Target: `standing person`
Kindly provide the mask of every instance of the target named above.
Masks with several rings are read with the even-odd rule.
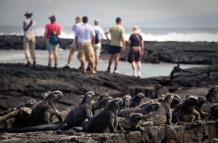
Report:
[[[136,77],[140,78],[141,76],[141,57],[143,54],[144,46],[144,42],[142,37],[140,33],[140,30],[138,26],[134,26],[132,29],[132,34],[130,36],[129,40],[130,48],[128,56],[128,61],[132,64],[133,74]]]
[[[96,72],[97,70],[97,66],[100,60],[100,56],[101,48],[102,39],[104,38],[104,32],[103,28],[99,25],[99,20],[95,20],[94,23],[94,27],[93,27],[95,34],[95,42],[94,46],[95,58],[95,66],[94,68]]]
[[[52,65],[53,59],[54,57],[54,67],[57,68],[58,62],[58,50],[60,43],[60,39],[59,41],[58,34],[59,36],[61,32],[61,28],[60,25],[56,23],[56,19],[55,15],[51,15],[53,16],[49,17],[50,21],[50,23],[46,24],[45,29],[44,37],[46,41],[46,45],[48,50],[49,55],[48,58],[48,67],[50,68]]]
[[[27,12],[23,15],[27,18],[23,21],[23,30],[24,32],[23,45],[25,53],[25,58],[26,56],[27,64],[25,65],[30,66],[32,63],[34,68],[36,64],[35,47],[35,35],[34,30],[35,26],[35,22],[32,18],[33,13]]]
[[[67,65],[64,67],[69,68],[70,62],[71,64],[72,57],[75,51],[79,49],[78,48],[76,45],[76,40],[75,36],[76,32],[77,31],[79,26],[81,26],[82,22],[82,17],[78,16],[75,18],[75,23],[72,28],[72,30],[74,34],[74,39],[70,48],[68,58]]]
[[[76,32],[76,43],[79,48],[80,48],[80,52],[79,57],[81,63],[80,70],[85,73],[85,62],[88,61],[88,64],[90,68],[90,70],[92,74],[96,73],[96,71],[94,69],[94,48],[93,48],[95,36],[94,30],[92,26],[88,24],[88,17],[86,16],[85,15],[82,19],[83,24],[80,26]]]
[[[121,51],[125,48],[125,41],[124,36],[125,34],[124,29],[122,25],[122,21],[120,17],[117,17],[116,20],[116,25],[110,28],[108,33],[107,31],[106,35],[107,39],[109,39],[108,34],[109,32],[111,35],[111,45],[109,51],[108,51],[110,55],[109,60],[107,71],[108,72],[110,72],[112,63],[114,59],[114,63],[115,62],[113,73],[117,73],[117,69],[119,62],[120,55]]]

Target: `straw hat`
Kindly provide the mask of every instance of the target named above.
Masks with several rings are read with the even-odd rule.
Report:
[[[132,32],[137,33],[138,33],[142,30],[136,25],[134,27],[133,25]]]

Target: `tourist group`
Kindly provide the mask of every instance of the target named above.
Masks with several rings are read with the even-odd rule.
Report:
[[[126,45],[125,38],[124,40],[125,31],[122,23],[122,19],[118,16],[115,20],[115,25],[109,28],[105,33],[103,29],[100,25],[100,20],[94,20],[94,25],[89,24],[89,20],[87,16],[77,16],[75,19],[75,23],[72,28],[72,32],[73,32],[75,36],[69,49],[69,54],[67,60],[66,68],[70,68],[72,57],[75,51],[78,51],[78,58],[80,62],[79,70],[85,73],[88,72],[92,74],[96,73],[100,59],[101,48],[103,39],[107,39],[110,40],[110,44],[108,52],[109,56],[107,72],[117,73],[118,66],[121,52],[125,49]],[[48,53],[48,68],[53,68],[51,67],[57,68],[58,64],[58,54],[60,43],[61,26],[58,23],[55,15],[49,16],[49,23],[45,25],[44,39]],[[141,58],[143,54],[144,42],[142,37],[140,33],[140,28],[136,25],[132,27],[132,32],[130,36],[128,41],[129,47],[128,62],[130,62],[132,66],[134,77],[141,77]],[[29,12],[24,13],[25,19],[23,22],[23,30],[24,32],[23,45],[27,62],[27,66],[36,66],[35,43],[35,26],[36,24],[33,18],[33,13]],[[111,67],[114,61],[113,71],[111,71]]]

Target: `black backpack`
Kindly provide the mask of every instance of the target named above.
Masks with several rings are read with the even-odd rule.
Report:
[[[100,41],[99,36],[99,32],[97,30],[95,33],[95,44],[98,44]]]

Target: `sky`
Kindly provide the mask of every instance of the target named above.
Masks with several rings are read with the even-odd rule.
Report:
[[[69,27],[73,25],[75,17],[79,15],[84,17],[84,15],[89,17],[89,23],[93,23],[94,19],[99,19],[103,27],[107,27],[113,25],[116,17],[118,16],[123,19],[123,24],[126,27],[131,27],[134,25],[138,25],[141,27],[148,28],[157,27],[161,28],[184,27],[218,27],[218,0],[0,0],[0,25],[9,25],[16,26],[21,25],[24,18],[23,14],[27,11],[30,11],[34,13],[34,18],[36,21],[38,26],[43,26],[49,22],[48,17],[54,14],[56,15],[58,23],[65,27]]]

